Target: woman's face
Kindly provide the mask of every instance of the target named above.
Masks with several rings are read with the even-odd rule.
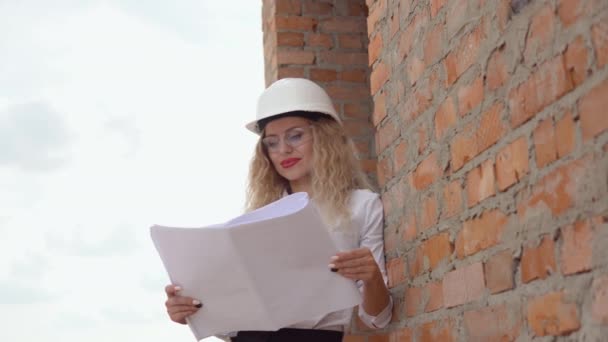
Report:
[[[272,121],[267,124],[264,130],[263,142],[269,157],[275,169],[279,174],[290,182],[300,180],[310,175],[312,169],[313,147],[313,142],[311,122],[303,117],[283,117]]]

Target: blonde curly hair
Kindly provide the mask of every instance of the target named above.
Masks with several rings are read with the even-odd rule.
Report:
[[[328,116],[323,115],[319,120],[311,121],[313,140],[313,155],[311,176],[312,180],[311,198],[321,210],[325,222],[331,227],[344,226],[344,223],[350,222],[349,200],[352,191],[356,189],[372,189],[370,182],[362,170],[360,164],[355,155],[355,149],[353,141],[346,133],[343,126]],[[257,209],[281,198],[289,188],[289,182],[275,170],[262,143],[263,133],[256,146],[250,165],[246,197],[246,210],[249,211]]]

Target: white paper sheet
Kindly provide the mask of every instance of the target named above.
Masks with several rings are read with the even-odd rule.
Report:
[[[329,271],[327,267],[331,257],[338,251],[322,222],[317,210],[305,193],[296,193],[288,196],[255,211],[248,213],[222,224],[198,228],[180,228],[154,225],[151,229],[152,239],[172,282],[181,286],[183,295],[200,299],[204,305],[197,313],[188,319],[188,323],[197,340],[217,334],[242,330],[275,330],[331,312],[355,306],[361,302],[361,295],[354,282]]]

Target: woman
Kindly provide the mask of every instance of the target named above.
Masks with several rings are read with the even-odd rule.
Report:
[[[362,292],[363,300],[358,309],[358,315],[369,328],[383,328],[391,320],[392,300],[386,285],[386,274],[384,261],[382,204],[377,194],[369,190],[369,185],[354,154],[354,145],[347,135],[328,95],[320,86],[306,79],[286,78],[274,83],[259,97],[256,120],[248,124],[247,128],[260,136],[250,167],[247,201],[247,210],[254,210],[279,199],[287,194],[305,191],[319,207],[332,237],[340,251],[328,261],[328,269],[356,282]],[[353,309],[345,309],[301,322],[275,332],[243,331],[231,334],[232,340],[237,342],[258,341],[341,341],[343,333],[349,330]],[[173,321],[184,324],[186,317],[195,313],[203,304],[195,299],[179,295],[179,287],[170,285],[165,288],[167,297],[166,305],[168,314]]]

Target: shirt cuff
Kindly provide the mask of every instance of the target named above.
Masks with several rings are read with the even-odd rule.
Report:
[[[385,308],[376,316],[373,316],[369,314],[364,310],[362,305],[359,305],[358,315],[362,322],[366,325],[371,328],[378,329],[386,327],[389,323],[392,317],[393,300],[391,296],[389,296],[389,302]]]

